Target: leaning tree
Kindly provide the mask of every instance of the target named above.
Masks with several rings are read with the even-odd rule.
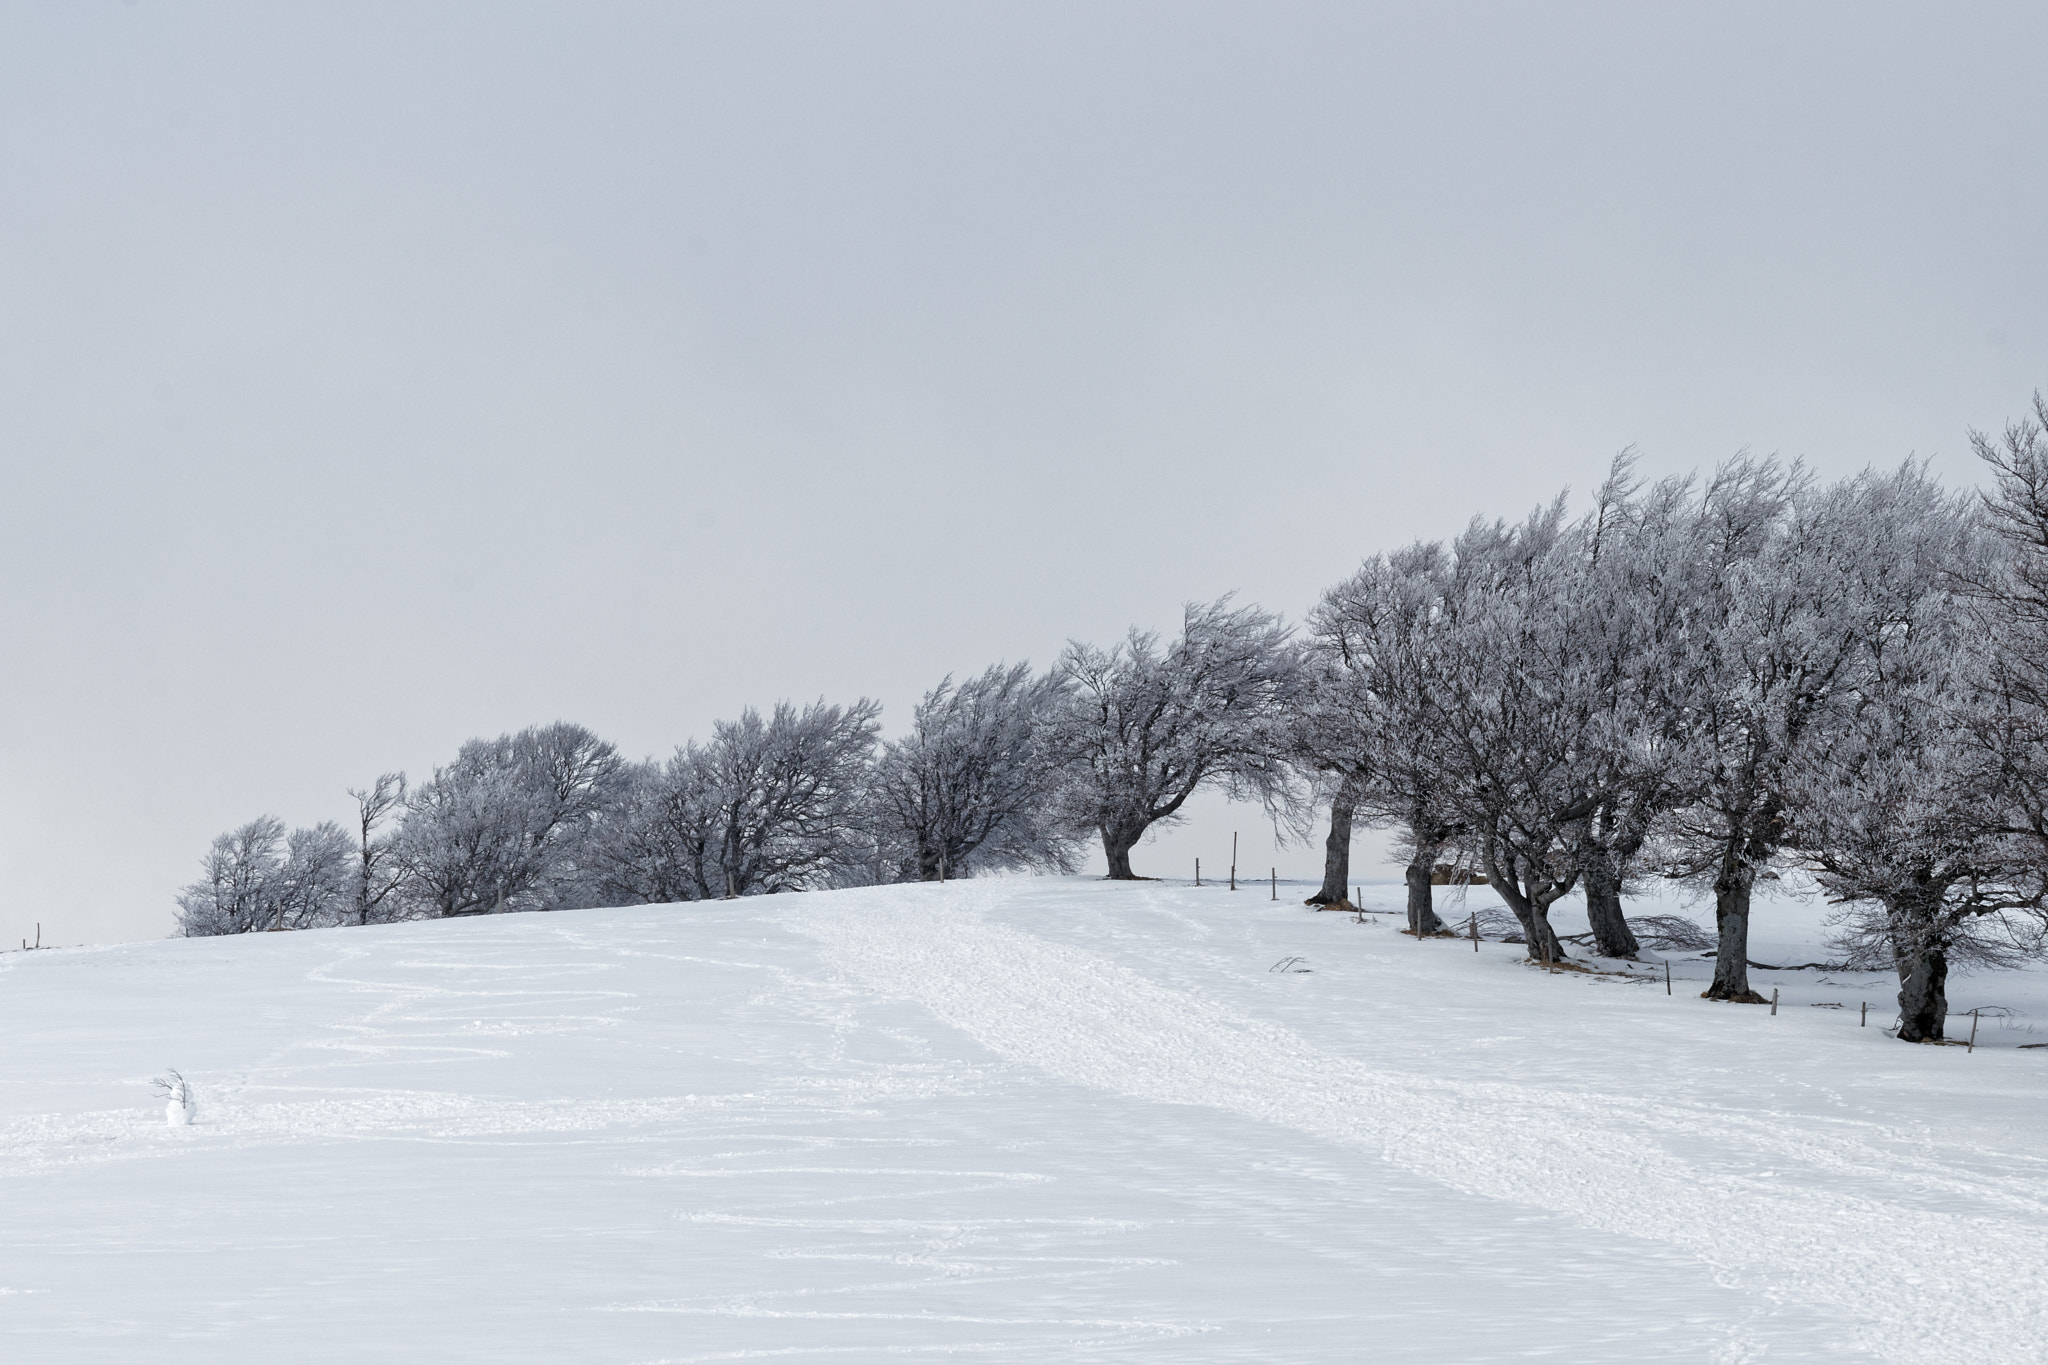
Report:
[[[1787,836],[1841,910],[1835,924],[1853,960],[1888,961],[1898,971],[1901,1041],[1939,1041],[1943,1036],[1948,971],[1953,962],[2013,965],[2039,948],[2038,885],[2026,833],[2006,815],[2012,805],[2004,751],[1979,741],[2002,707],[1991,645],[1958,598],[1958,584],[1982,579],[1986,547],[1963,498],[1942,493],[1916,465],[1889,476],[1866,475],[1844,486],[1845,511],[1868,550],[1836,565],[1859,606],[1855,653],[1837,705],[1829,710],[1787,776]]]
[[[916,710],[907,734],[886,742],[867,781],[866,806],[880,840],[903,846],[919,880],[936,881],[982,869],[1033,867],[1072,872],[1075,837],[1052,810],[1058,775],[1049,753],[1048,720],[1061,695],[1058,677],[1034,677],[1028,664],[996,665],[956,685],[950,677],[926,694]]]
[[[1168,641],[1134,627],[1124,641],[1108,650],[1071,642],[1055,669],[1063,694],[1051,713],[1048,736],[1060,773],[1063,816],[1100,834],[1111,879],[1135,879],[1130,853],[1150,828],[1176,819],[1195,791],[1217,785],[1234,797],[1274,799],[1291,784],[1284,728],[1298,673],[1287,629],[1276,616],[1251,606],[1233,607],[1229,595],[1210,604],[1187,604],[1180,631]]]
[[[1663,843],[1671,873],[1710,887],[1715,903],[1718,952],[1706,999],[1761,1003],[1748,978],[1749,930],[1754,884],[1784,853],[1798,801],[1789,790],[1794,774],[1838,711],[1852,699],[1855,668],[1873,622],[1885,618],[1882,565],[1899,550],[1891,535],[1910,537],[1920,520],[1915,487],[1869,476],[1816,488],[1801,469],[1765,463],[1733,469],[1705,501],[1702,563],[1713,571],[1700,580],[1691,645],[1674,672],[1681,680],[1685,736],[1673,760],[1687,795],[1664,822]],[[1877,517],[1878,502],[1903,498],[1903,512]]]
[[[1406,877],[1409,930],[1430,935],[1443,927],[1433,908],[1433,874],[1442,849],[1462,831],[1447,806],[1441,702],[1447,682],[1445,637],[1456,621],[1445,609],[1450,559],[1438,544],[1421,543],[1368,561],[1351,577],[1328,590],[1309,615],[1304,646],[1306,685],[1297,741],[1311,770],[1335,776],[1328,862],[1336,864],[1340,840],[1347,855],[1352,824],[1359,813],[1375,824],[1400,826],[1409,854]],[[1340,893],[1348,874],[1348,857],[1336,885]],[[1338,867],[1326,867],[1325,895]]]
[[[521,910],[568,908],[585,898],[596,833],[627,792],[631,772],[614,747],[580,725],[561,722],[463,744],[455,760],[407,793],[389,858],[403,878],[397,892],[418,915],[449,917]]]
[[[1444,612],[1451,625],[1441,637],[1444,760],[1447,772],[1446,801],[1490,886],[1519,920],[1530,958],[1555,961],[1565,955],[1548,918],[1550,907],[1577,887],[1582,868],[1575,848],[1603,795],[1590,727],[1595,720],[1591,694],[1574,654],[1573,588],[1583,569],[1584,551],[1561,498],[1517,524],[1475,522],[1454,544]]]
[[[820,701],[801,708],[779,702],[767,717],[748,707],[737,720],[716,722],[710,740],[683,745],[661,766],[648,765],[637,772],[635,793],[606,848],[607,878],[637,900],[699,900],[809,889],[827,885],[839,868],[856,854],[862,823],[861,801],[878,728],[879,704],[864,697],[845,707]]]

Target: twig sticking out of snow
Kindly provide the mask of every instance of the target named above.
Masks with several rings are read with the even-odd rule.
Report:
[[[168,1069],[166,1075],[153,1079],[151,1084],[166,1097],[166,1122],[171,1126],[187,1126],[196,1119],[197,1107],[189,1084],[176,1069]]]

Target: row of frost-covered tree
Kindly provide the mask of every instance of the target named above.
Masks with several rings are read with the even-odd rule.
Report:
[[[1834,900],[1843,953],[1899,972],[1902,1039],[1940,1038],[1950,963],[2006,963],[2040,949],[2048,860],[2048,405],[2037,397],[2034,418],[1974,442],[1993,479],[1988,493],[1943,490],[1918,463],[1823,484],[1798,465],[1740,457],[1706,477],[1640,483],[1625,457],[1579,516],[1560,498],[1517,522],[1476,520],[1458,538],[1375,556],[1320,598],[1299,628],[1231,599],[1191,607],[1167,638],[1135,630],[1111,648],[1072,643],[1047,673],[1005,665],[928,692],[903,735],[883,741],[875,702],[751,710],[663,760],[633,763],[581,726],[558,724],[470,744],[421,783],[391,773],[356,793],[357,820],[291,831],[267,816],[217,839],[179,905],[188,935],[607,904],[674,902],[1024,869],[1072,870],[1085,843],[1099,839],[1112,879],[1133,877],[1132,850],[1204,787],[1263,802],[1287,831],[1328,828],[1323,904],[1345,899],[1354,828],[1394,828],[1406,853],[1411,932],[1442,933],[1431,890],[1447,864],[1493,887],[1532,958],[1565,956],[1548,914],[1564,895],[1583,894],[1597,953],[1628,958],[1641,950],[1624,899],[1652,878],[1690,882],[1713,899],[1719,944],[1710,998],[1747,1001],[1750,900],[1757,881],[1798,866]]]

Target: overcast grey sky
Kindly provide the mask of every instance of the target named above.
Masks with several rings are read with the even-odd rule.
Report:
[[[609,4],[233,4],[14,0],[0,11],[0,941],[157,937],[212,835],[267,810],[294,824],[347,816],[346,788],[393,767],[424,775],[466,738],[565,717],[640,755],[661,753],[749,703],[876,695],[897,724],[938,677],[1176,619],[1179,602],[1232,590],[1293,616],[1366,554],[1594,483],[1613,451],[1634,444],[1653,474],[1707,465],[1744,447],[1806,456],[1827,475],[1922,452],[1951,480],[1974,480],[1964,431],[2013,416],[2048,377],[2048,6],[2019,5]],[[1139,853],[1140,872],[1224,856],[1233,824],[1263,871],[1271,837],[1214,801],[1191,827]]]

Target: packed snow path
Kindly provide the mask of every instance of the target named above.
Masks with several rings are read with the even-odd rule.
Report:
[[[43,1361],[449,1360],[631,1362],[971,1355],[1014,1361],[2039,1361],[2048,1358],[2048,1142],[2041,1121],[2048,1051],[1906,1048],[1813,1001],[1886,1000],[1881,980],[1806,977],[1779,1017],[1623,979],[1530,971],[1507,946],[1425,943],[1245,891],[1017,880],[6,956],[0,960],[0,1016],[12,1059],[0,1110],[0,1359]],[[169,1128],[147,1079],[170,1065],[192,1080],[202,1111],[195,1127]]]

